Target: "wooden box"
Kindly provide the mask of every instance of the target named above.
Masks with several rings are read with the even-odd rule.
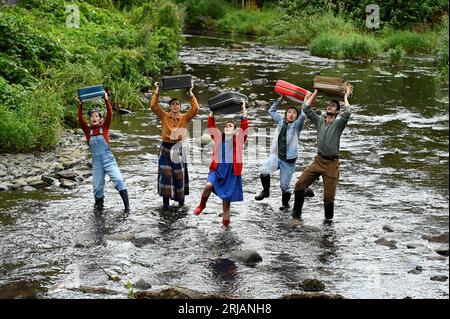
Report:
[[[350,87],[350,92],[349,96],[351,96],[353,92],[353,86],[345,80],[341,78],[337,77],[317,76],[314,79],[314,83],[313,88],[317,90],[326,94],[326,95],[343,97],[348,86]]]
[[[247,96],[241,93],[235,92],[223,92],[209,99],[208,102],[211,111],[215,112],[213,113],[228,114],[237,113],[241,111],[241,107],[240,100],[243,99],[245,100],[246,104],[248,104],[248,100]]]

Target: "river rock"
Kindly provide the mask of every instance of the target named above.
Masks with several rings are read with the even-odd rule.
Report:
[[[27,192],[31,192],[36,190],[37,189],[31,186],[27,185],[27,186],[21,188],[22,191]]]
[[[386,232],[394,232],[394,231],[392,227],[388,225],[385,225],[381,228]]]
[[[77,185],[74,181],[63,178],[60,181],[60,187],[64,188],[68,188],[69,189],[73,188]]]
[[[41,178],[42,181],[48,185],[52,185],[56,183],[57,180],[54,178],[50,176],[46,175],[42,175]]]
[[[423,271],[423,267],[419,266],[417,266],[413,269],[408,271],[408,273],[413,274],[419,274]]]
[[[402,149],[402,151],[412,153],[410,152],[415,152],[417,150],[416,147],[415,147],[411,145],[407,146]]]
[[[154,291],[142,291],[136,292],[135,297],[137,299],[231,299],[231,297],[224,294],[220,294],[204,293],[186,288],[182,287],[171,287],[169,288],[156,290]]]
[[[123,241],[127,241],[134,240],[135,238],[135,234],[124,232],[126,233],[120,233],[107,236],[107,239],[110,240]]]
[[[75,159],[71,160],[68,160],[64,161],[61,163],[64,169],[67,170],[75,166],[79,163],[80,163],[80,159]]]
[[[37,179],[32,180],[34,181],[29,182],[29,186],[31,186],[35,188],[41,188],[46,187],[51,184],[49,184],[44,181],[41,178]]]
[[[35,163],[31,166],[37,169],[39,169],[43,171],[51,169],[52,165],[52,163],[46,162],[37,162],[39,163]]]
[[[266,107],[269,103],[267,101],[261,100],[255,100],[255,105],[258,107]]]
[[[300,287],[305,291],[310,292],[316,292],[323,291],[325,288],[325,284],[321,281],[317,279],[305,279],[300,283]]]
[[[76,178],[78,174],[74,171],[70,170],[61,170],[63,171],[58,171],[56,174],[58,177],[63,179],[75,181]]]
[[[262,258],[259,253],[253,250],[242,250],[234,252],[230,255],[230,259],[236,261],[242,262],[246,264],[255,264],[262,261]]]
[[[446,282],[448,279],[448,277],[443,275],[437,275],[432,277],[429,279],[433,281]]]
[[[152,286],[148,282],[141,278],[137,282],[132,285],[133,288],[137,289],[146,290],[151,288]]]
[[[312,189],[308,187],[309,188],[306,188],[304,196],[308,198],[309,197],[314,197],[315,195]]]
[[[138,238],[135,238],[130,241],[137,247],[140,248],[150,244],[152,244],[156,242],[156,239],[152,237],[142,237]]]
[[[285,295],[282,296],[281,299],[344,299],[343,295],[337,294],[330,293],[332,294],[330,294],[318,292],[305,292],[301,293],[297,293]]]
[[[264,78],[259,79],[251,80],[251,84],[256,86],[260,85],[264,85],[268,83],[268,79]]]
[[[0,184],[0,192],[2,192],[8,190],[8,187],[4,184]]]
[[[249,98],[253,100],[254,100],[259,96],[255,93],[251,93],[250,95],[249,93]]]
[[[58,164],[54,167],[54,171],[57,172],[62,171],[64,170],[64,166],[60,163]]]
[[[431,242],[440,243],[449,243],[449,232],[444,232],[443,234],[435,236],[427,235],[422,236],[422,238],[427,240]]]
[[[449,256],[449,245],[445,245],[447,246],[442,246],[436,249],[435,252],[436,252],[441,255],[444,256]]]
[[[421,246],[420,244],[410,243],[406,244],[406,247],[409,249],[415,249]]]
[[[124,115],[129,115],[133,114],[133,112],[129,110],[121,108],[120,108],[117,110],[119,114]]]
[[[373,241],[377,244],[387,246],[391,248],[392,249],[397,249],[396,242],[397,241],[392,240],[388,240],[385,238],[380,238],[375,241]]]
[[[91,294],[99,294],[114,295],[119,293],[106,288],[100,287],[91,287],[81,286],[77,288],[73,287],[69,287],[67,288],[68,290],[77,291],[84,293]]]

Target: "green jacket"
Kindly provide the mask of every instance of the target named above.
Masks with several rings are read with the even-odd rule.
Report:
[[[304,106],[304,111],[308,119],[313,122],[317,129],[317,144],[318,152],[324,156],[328,157],[332,157],[337,156],[339,152],[340,142],[340,138],[344,129],[346,126],[351,114],[350,106],[347,106],[343,112],[338,115],[338,116],[331,124],[327,125],[325,121],[325,116],[316,114],[315,111],[310,108],[310,106],[305,103]]]

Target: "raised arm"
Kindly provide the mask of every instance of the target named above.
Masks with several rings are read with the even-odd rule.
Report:
[[[269,109],[269,115],[273,118],[276,123],[279,123],[284,120],[282,116],[277,112],[281,104],[284,97],[284,95],[280,95],[280,97],[273,102],[271,107]]]
[[[188,121],[195,117],[198,114],[199,110],[199,105],[197,100],[194,94],[193,93],[193,89],[194,85],[192,81],[192,85],[190,89],[189,90],[189,95],[191,99],[191,108],[187,111],[185,115],[187,120]]]
[[[350,87],[347,87],[346,92],[344,96],[344,103],[345,109],[340,115],[340,120],[345,124],[346,124],[350,117],[351,113],[351,108],[350,104],[348,100],[348,96],[350,92]]]
[[[248,134],[249,121],[247,118],[247,113],[246,104],[244,99],[241,99],[241,104],[242,112],[240,128],[239,127],[238,135],[244,134],[243,135],[243,140],[244,144],[247,140]]]
[[[320,119],[319,115],[316,114],[311,108],[311,107],[315,102],[318,92],[319,91],[315,90],[314,93],[310,94],[308,93],[305,97],[304,107],[304,111],[308,119],[312,122],[317,126]]]
[[[160,118],[162,118],[167,112],[164,111],[160,106],[158,100],[159,102],[159,94],[160,90],[158,82],[155,82],[154,87],[155,85],[155,90],[150,103],[151,110]]]
[[[222,135],[219,129],[217,128],[214,116],[214,112],[210,111],[207,124],[208,133],[209,133],[214,142],[219,141],[221,140],[222,136]]]
[[[83,115],[83,105],[81,100],[78,97],[76,98],[78,106],[77,110],[78,120],[83,131],[86,136],[89,132],[90,128],[86,122],[85,121]]]
[[[109,129],[111,123],[112,117],[112,107],[107,93],[105,92],[104,98],[107,110],[105,117],[105,122],[104,120],[103,126],[108,129]]]

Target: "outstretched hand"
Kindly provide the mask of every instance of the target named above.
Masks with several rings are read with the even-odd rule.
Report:
[[[194,85],[194,81],[191,82],[191,87],[189,89],[189,93],[190,97],[194,97],[193,91]]]
[[[159,84],[160,83],[156,82],[154,84],[155,92],[153,93],[158,94],[159,94],[160,89]]]

